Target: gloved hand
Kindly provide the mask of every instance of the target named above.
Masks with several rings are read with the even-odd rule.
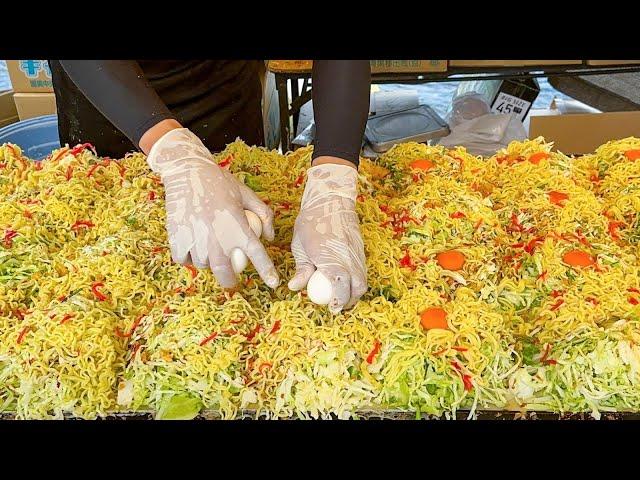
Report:
[[[278,274],[265,249],[248,224],[244,210],[251,210],[261,219],[264,237],[269,241],[274,239],[273,212],[255,194],[251,189],[241,183],[229,172],[216,164],[210,153],[197,136],[185,128],[170,130],[154,144],[147,158],[150,168],[161,176],[165,188],[167,217],[166,224],[173,260],[179,263],[192,263],[199,268],[210,267],[222,288],[231,288],[237,285],[237,278],[230,261],[231,250],[239,247],[251,261],[262,279],[269,287],[274,288],[279,284]]]
[[[351,308],[367,290],[366,267],[364,248],[355,207],[357,192],[357,170],[350,166],[331,164],[323,164],[310,168],[307,172],[307,179],[300,210],[295,223],[291,250],[296,263],[296,273],[289,283],[289,289],[296,291],[304,288],[316,269],[326,276],[332,286],[332,294],[328,309],[333,313],[338,313],[344,308]]]

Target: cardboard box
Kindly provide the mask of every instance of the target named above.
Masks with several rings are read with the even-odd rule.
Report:
[[[370,60],[372,73],[418,73],[441,72],[447,72],[448,60]]]
[[[447,72],[447,60],[370,60],[372,73],[414,73],[443,72]],[[311,71],[313,62],[312,60],[269,60],[269,70],[278,73],[303,73]]]
[[[587,65],[594,66],[606,66],[627,65],[633,65],[640,64],[640,60],[587,60]]]
[[[530,120],[529,137],[533,139],[541,135],[548,141],[554,142],[554,149],[567,154],[581,154],[592,153],[599,146],[611,140],[621,139],[631,136],[640,137],[640,110],[630,112],[613,112],[590,114],[579,114],[540,116],[532,116]]]
[[[6,60],[8,71],[12,85],[13,91],[17,93],[46,93],[53,92],[53,86],[50,68],[47,60]]]
[[[9,91],[0,92],[0,128],[5,126],[18,121],[18,115],[15,104],[13,98],[13,91],[9,90]]]
[[[454,67],[500,67],[539,66],[562,65],[580,65],[584,62],[581,60],[449,60],[449,66]]]
[[[52,93],[14,93],[14,100],[20,121],[30,118],[45,115],[56,114],[56,108],[55,95]]]

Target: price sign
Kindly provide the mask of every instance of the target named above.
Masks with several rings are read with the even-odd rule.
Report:
[[[495,113],[504,114],[514,114],[522,122],[532,103],[522,99],[500,91],[492,106],[491,111]]]

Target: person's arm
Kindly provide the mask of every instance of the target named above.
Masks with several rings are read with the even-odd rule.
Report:
[[[117,128],[147,155],[155,141],[171,130],[182,127],[147,81],[137,61],[123,60],[61,60],[60,64],[72,81],[94,106]]]
[[[329,163],[358,166],[364,130],[368,116],[371,78],[370,62],[366,60],[314,60],[312,75],[314,120],[316,129],[312,162],[313,166]]]
[[[316,128],[312,166],[307,172],[307,177],[299,214],[296,220],[291,248],[296,264],[296,273],[289,283],[289,288],[295,291],[305,287],[316,270],[331,282],[332,292],[328,308],[334,313],[352,307],[367,290],[366,263],[364,248],[355,206],[358,182],[357,165],[369,108],[370,76],[370,65],[368,61],[314,61],[313,76],[313,97]]]
[[[264,247],[249,226],[244,212],[249,209],[261,219],[265,239],[273,240],[273,212],[252,191],[214,161],[211,154],[196,135],[182,127],[146,80],[136,61],[61,61],[62,67],[79,89],[97,109],[147,155],[147,162],[152,170],[160,175],[165,188],[166,224],[172,259],[179,263],[192,263],[199,268],[209,267],[222,287],[231,288],[237,284],[237,277],[231,262],[231,254],[235,248],[241,249],[251,260],[258,273],[268,286],[275,288],[279,282],[278,274]]]

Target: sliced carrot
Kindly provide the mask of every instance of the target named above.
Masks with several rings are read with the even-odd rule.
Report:
[[[557,205],[563,206],[563,202],[564,202],[569,199],[569,195],[565,193],[557,191],[549,191],[548,194],[550,202]]]
[[[640,149],[632,149],[634,150],[629,150],[624,153],[625,156],[630,160],[635,160],[640,159]]]
[[[579,250],[571,250],[563,255],[563,261],[571,266],[587,267],[595,264],[593,257],[586,252]]]
[[[437,254],[436,259],[437,262],[443,269],[455,271],[463,268],[465,261],[465,256],[460,252],[456,250],[450,250]]]
[[[425,170],[429,170],[434,167],[434,163],[429,160],[425,159],[417,159],[419,160],[414,160],[410,165],[411,168]]]
[[[542,160],[550,157],[549,153],[543,152],[537,152],[539,153],[532,154],[529,158],[528,160],[532,163],[537,165]]]
[[[421,324],[423,328],[427,330],[432,329],[448,329],[447,314],[445,310],[439,307],[430,307],[421,312]]]

